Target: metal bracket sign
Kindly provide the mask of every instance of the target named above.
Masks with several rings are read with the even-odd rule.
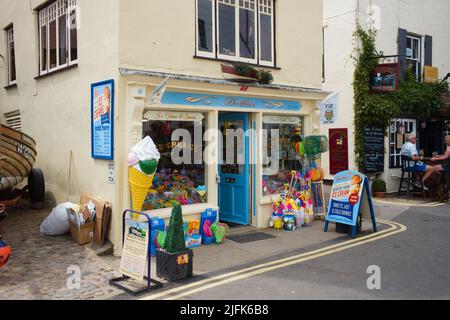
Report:
[[[355,171],[344,171],[335,176],[330,199],[324,230],[326,233],[328,230],[329,222],[339,223],[352,226],[352,237],[356,237],[358,226],[357,227],[359,215],[363,218],[369,218],[372,220],[374,232],[377,232],[375,213],[370,192],[369,182],[367,177]]]

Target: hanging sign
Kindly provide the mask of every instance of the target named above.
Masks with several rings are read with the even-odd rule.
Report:
[[[179,92],[172,92],[166,91],[162,99],[161,103],[167,105],[178,105],[206,107],[228,108],[247,109],[278,110],[276,111],[298,111],[303,107],[299,101],[281,100],[276,100],[257,98],[253,98],[237,96],[226,96],[210,94],[211,95]]]
[[[399,74],[399,63],[389,63],[387,64],[381,64],[375,67],[373,71],[371,76],[370,87],[372,92],[398,92]]]
[[[338,115],[339,101],[339,93],[337,93],[332,96],[324,101],[320,104],[320,110],[321,122],[324,126],[325,125],[335,124],[337,120]]]
[[[104,82],[96,83],[91,85],[91,152],[92,158],[98,159],[111,160],[114,158],[113,154],[114,118],[114,80],[109,80]]]
[[[365,174],[372,174],[384,172],[384,162],[385,158],[384,145],[385,137],[384,132],[381,128],[371,127],[364,127],[364,161],[363,165]]]
[[[124,243],[121,260],[120,269],[120,273],[131,278],[138,280],[143,280],[144,278],[148,252],[149,242],[149,226],[148,222],[141,222],[129,219],[127,219],[125,228]]]
[[[330,174],[334,175],[338,173],[349,169],[349,158],[348,135],[348,130],[346,127],[341,129],[329,129],[329,136],[330,150],[329,154],[330,158]]]
[[[366,176],[354,171],[345,171],[337,174],[334,178],[326,220],[324,231],[327,233],[329,222],[333,222],[352,226],[353,228],[352,236],[356,236],[358,219],[359,217],[372,219],[374,231],[377,231],[374,209],[371,196],[368,179]]]

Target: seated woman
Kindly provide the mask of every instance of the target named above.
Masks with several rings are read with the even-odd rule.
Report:
[[[448,161],[450,158],[450,136],[447,136],[446,139],[447,148],[445,154],[443,155],[436,156],[431,159],[433,161],[443,161],[448,160],[442,164],[433,166],[433,171],[431,172],[449,172],[449,166]]]

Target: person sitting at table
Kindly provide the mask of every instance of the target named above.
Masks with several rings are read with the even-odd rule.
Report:
[[[439,155],[432,158],[431,161],[435,162],[438,161],[444,161],[449,159],[450,157],[450,136],[446,136],[446,143],[447,147],[446,151],[443,155]],[[433,170],[432,173],[435,172],[449,172],[449,166],[448,161],[446,161],[441,164],[433,166],[432,165]]]
[[[415,134],[408,134],[406,137],[407,142],[402,146],[401,153],[402,156],[407,156],[413,160],[408,162],[407,169],[412,172],[424,173],[422,180],[423,184],[427,178],[429,178],[434,171],[433,167],[425,165],[422,161],[423,160],[419,155],[416,145],[417,141],[417,138]]]

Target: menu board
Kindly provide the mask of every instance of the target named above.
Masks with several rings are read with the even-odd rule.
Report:
[[[384,156],[385,152],[384,147],[384,143],[385,137],[384,132],[381,128],[371,127],[365,127],[364,130],[364,159],[363,170],[365,174],[372,174],[377,173],[384,172]]]

